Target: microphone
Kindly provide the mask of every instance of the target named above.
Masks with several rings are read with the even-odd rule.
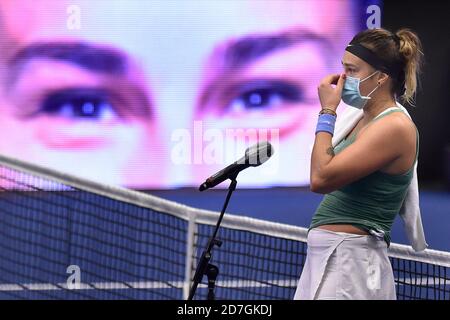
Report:
[[[263,141],[256,144],[246,149],[244,156],[232,164],[223,169],[210,177],[199,187],[199,191],[203,191],[213,187],[226,180],[237,175],[241,171],[251,166],[256,167],[267,161],[273,154],[273,148],[271,144],[267,141]]]

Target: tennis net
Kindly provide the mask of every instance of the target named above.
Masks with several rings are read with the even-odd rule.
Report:
[[[4,156],[0,156],[0,299],[183,299],[187,297],[197,262],[216,224],[219,213],[197,209],[131,190],[99,184]],[[225,214],[219,236],[224,245],[214,249],[212,263],[219,265],[220,271],[215,291],[217,299],[292,299],[306,256],[306,228],[259,220],[242,216]],[[430,250],[419,253],[404,245],[392,244],[389,253],[394,272],[398,299],[450,299],[450,253]],[[197,290],[196,299],[206,299],[207,289],[203,283]]]

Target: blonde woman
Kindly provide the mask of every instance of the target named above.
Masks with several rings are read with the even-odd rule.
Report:
[[[359,32],[346,48],[342,61],[345,73],[341,75],[330,75],[324,78],[318,88],[321,107],[311,159],[311,191],[325,194],[313,217],[308,236],[307,259],[293,299],[396,299],[393,273],[387,253],[392,225],[404,199],[413,175],[413,169],[419,152],[419,136],[416,126],[396,103],[398,99],[412,103],[415,94],[422,53],[420,40],[414,32],[404,28],[395,33],[383,29],[372,29]],[[332,141],[337,107],[341,99],[348,105],[363,110],[363,117],[340,143],[333,148]]]

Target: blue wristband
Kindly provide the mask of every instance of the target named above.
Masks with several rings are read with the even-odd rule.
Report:
[[[327,132],[331,134],[332,136],[334,135],[334,131],[336,119],[336,116],[329,114],[320,114],[319,117],[316,129],[316,134],[319,132]]]

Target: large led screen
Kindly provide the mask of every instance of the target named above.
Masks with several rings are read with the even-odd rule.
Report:
[[[354,34],[368,26],[379,12],[379,1],[313,0],[106,0],[0,0],[0,154],[20,159],[97,181],[139,189],[197,186],[211,175],[242,156],[246,148],[257,141],[268,140],[274,145],[275,154],[263,166],[243,171],[238,178],[240,186],[254,187],[277,186],[300,186],[309,184],[310,156],[320,104],[317,95],[317,84],[326,74],[342,72],[341,59],[345,47]]]

